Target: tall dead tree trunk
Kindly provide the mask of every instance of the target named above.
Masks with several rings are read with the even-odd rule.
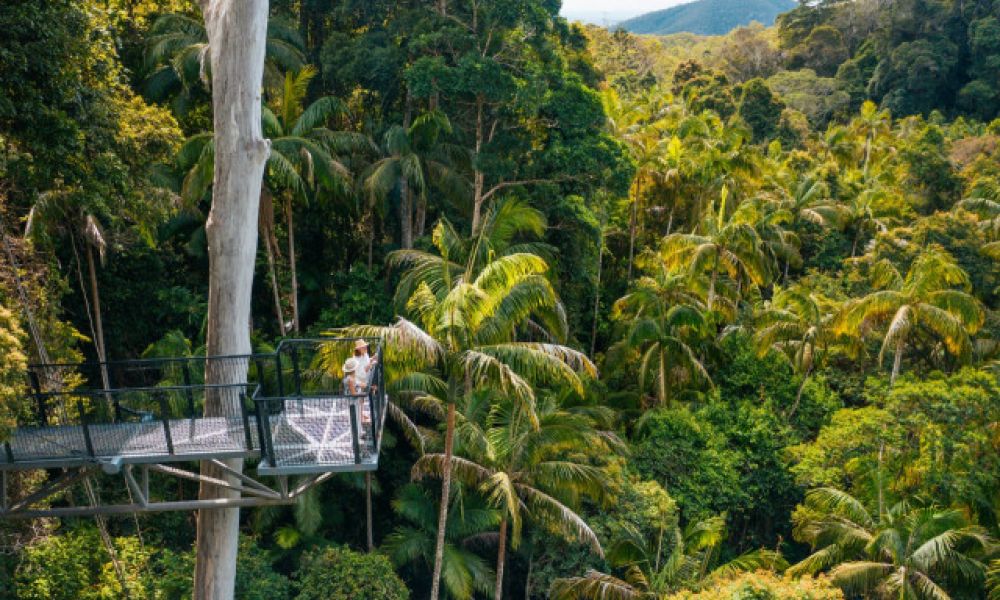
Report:
[[[484,118],[485,98],[481,92],[476,99],[476,123],[475,138],[473,190],[473,207],[471,227],[472,236],[477,233],[480,225],[482,210],[482,205],[484,201],[484,187],[485,175],[479,162],[484,140]]]
[[[603,221],[599,233],[598,254],[598,258],[596,278],[594,289],[594,305],[590,349],[590,356],[595,355],[599,313],[602,275],[604,244],[604,238]]]
[[[85,241],[84,243],[87,262],[93,308],[93,319],[95,339],[95,346],[97,351],[103,388],[110,389],[110,380],[107,362],[107,354],[103,331],[102,311],[92,246]]]
[[[275,258],[278,246],[274,233],[273,198],[263,185],[261,186],[259,210],[258,228],[260,235],[264,242],[268,264],[268,270],[279,333],[282,338],[286,335],[285,322],[282,306],[280,287],[278,283]]]
[[[268,0],[199,0],[204,15],[211,59],[215,153],[212,207],[206,225],[210,266],[207,341],[208,356],[248,354],[251,350],[248,326],[257,241],[257,222],[262,178],[270,147],[261,130],[261,96],[268,11]],[[194,590],[194,600],[232,600],[234,592],[239,526],[238,508],[200,510],[197,521],[196,560]],[[246,383],[247,364],[223,369],[220,364],[210,362],[206,367],[206,384]],[[205,398],[205,415],[232,414],[237,408],[238,396],[233,394],[213,394]],[[202,501],[233,497],[234,492],[209,484],[202,484],[199,495]],[[212,477],[233,480],[226,473],[208,463],[202,463],[202,474]],[[225,463],[235,470],[242,470],[242,460],[230,460]]]
[[[400,196],[399,211],[401,247],[410,250],[413,246],[413,195],[407,174],[401,167],[399,181]],[[403,122],[404,131],[408,137],[411,125],[412,113],[412,96],[408,87],[407,91]]]
[[[292,331],[297,335],[300,331],[299,309],[298,302],[298,292],[297,261],[295,248],[294,225],[294,220],[292,200],[289,196],[286,200],[284,207],[287,228],[288,248],[291,282]]]

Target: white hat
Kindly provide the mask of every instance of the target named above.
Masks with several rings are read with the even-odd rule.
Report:
[[[357,368],[357,361],[354,357],[347,359],[343,365],[342,369],[345,374],[349,374],[354,372]]]
[[[357,339],[355,342],[355,347],[354,345],[355,350],[357,350],[368,347],[368,343],[363,339]]]

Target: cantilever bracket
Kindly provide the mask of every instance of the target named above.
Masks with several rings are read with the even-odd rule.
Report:
[[[8,473],[0,470],[3,479],[0,494],[0,518],[66,517],[230,508],[294,504],[306,491],[332,477],[334,473],[325,473],[311,476],[290,486],[287,475],[277,477],[277,490],[216,460],[209,460],[211,464],[227,475],[227,479],[212,477],[162,464],[140,464],[140,477],[136,478],[135,465],[127,464],[121,470],[126,487],[133,500],[131,504],[112,504],[93,506],[76,506],[38,507],[39,502],[53,499],[86,477],[102,475],[101,470],[88,465],[68,470],[29,495],[14,501],[9,496]],[[237,496],[211,499],[155,501],[149,497],[149,472],[210,485],[238,492]]]

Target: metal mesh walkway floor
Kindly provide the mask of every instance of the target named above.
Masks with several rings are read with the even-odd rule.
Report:
[[[29,373],[34,391],[29,402],[19,405],[16,427],[0,446],[0,471],[99,465],[111,473],[122,465],[237,458],[260,459],[259,472],[274,475],[370,470],[377,467],[380,437],[388,399],[384,392],[380,339],[370,341],[376,352],[359,394],[347,395],[341,389],[340,362],[355,349],[358,340],[325,339],[313,340],[286,340],[270,355],[149,359],[92,365],[38,365]],[[66,389],[48,382],[64,379],[67,373],[93,371],[122,382],[137,382],[138,386]],[[204,384],[210,373],[218,379],[243,380],[250,383]]]
[[[232,356],[189,357],[78,364],[33,365],[27,372],[32,393],[14,404],[17,425],[0,444],[0,517],[65,516],[288,504],[338,472],[372,471],[378,467],[381,437],[389,400],[385,393],[381,339],[368,340],[373,349],[363,379],[342,384],[343,360],[367,344],[355,339],[322,338],[313,340],[283,340],[272,353]],[[128,504],[50,505],[51,500],[103,470],[106,475],[122,474],[129,494]],[[150,475],[191,481],[230,491],[223,497],[159,500],[151,496]],[[36,490],[19,490],[20,471],[46,469],[45,482]],[[226,459],[245,459],[258,475],[273,476],[276,486],[269,486]],[[342,387],[361,392],[349,396]]]
[[[147,422],[94,424],[89,426],[93,455],[88,451],[83,426],[66,426],[19,428],[14,431],[9,441],[10,449],[16,463],[54,461],[61,462],[70,457],[79,457],[81,462],[122,457],[127,462],[141,462],[133,459],[150,458],[149,462],[157,462],[162,459],[160,454],[151,454],[151,449],[168,449],[166,427],[160,420]],[[243,420],[218,416],[168,420],[174,460],[179,460],[189,455],[196,456],[207,454],[243,454],[247,445]],[[0,466],[6,461],[0,459]]]
[[[0,467],[65,466],[98,462],[133,463],[169,462],[195,460],[209,456],[216,458],[259,456],[261,447],[257,418],[197,417],[159,421],[89,425],[90,451],[83,426],[63,426],[17,428],[8,441],[8,453],[0,454]],[[286,400],[285,412],[267,417],[272,440],[268,451],[273,460],[262,463],[260,470],[267,473],[351,469],[373,467],[377,464],[377,448],[371,435],[371,411],[365,406],[356,409],[357,426],[352,422],[349,398],[307,398]]]

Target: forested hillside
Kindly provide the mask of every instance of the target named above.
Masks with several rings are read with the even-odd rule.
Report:
[[[736,27],[748,25],[755,21],[769,26],[773,24],[778,15],[795,7],[795,0],[696,0],[681,5],[640,15],[620,22],[617,26],[633,33],[663,35],[686,32],[702,35],[725,35]]]
[[[1000,0],[825,0],[800,4],[771,27],[742,27],[724,36],[646,37],[568,24],[549,1],[270,0],[260,122],[271,147],[260,188],[250,334],[255,352],[272,352],[282,338],[374,334],[384,339],[388,414],[377,472],[334,475],[291,505],[241,509],[234,597],[264,600],[454,598],[725,600],[996,600],[1000,591]],[[209,267],[206,230],[215,171],[210,57],[203,14],[188,0],[16,0],[0,6],[0,443],[35,410],[24,375],[27,363],[205,355]],[[180,511],[91,518],[0,519],[0,599],[192,599],[196,513]],[[72,488],[49,501],[54,508],[131,502],[132,487],[95,469],[90,495]],[[59,472],[11,471],[3,497],[31,495]],[[152,479],[152,493],[167,499],[197,493],[197,482]],[[66,370],[64,386],[102,387],[96,372]],[[341,379],[340,362],[305,375]]]

